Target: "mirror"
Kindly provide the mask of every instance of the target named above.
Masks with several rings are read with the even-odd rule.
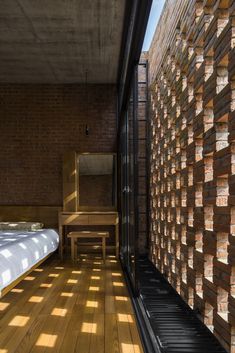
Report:
[[[116,205],[116,156],[113,154],[79,154],[78,157],[78,171],[79,169],[78,186],[79,199],[78,201],[80,210],[84,205],[84,207],[97,209],[102,208],[108,208],[113,209]]]

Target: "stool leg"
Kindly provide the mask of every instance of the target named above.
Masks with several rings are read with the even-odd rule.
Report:
[[[77,259],[78,248],[77,243],[78,240],[76,239],[74,247],[74,261],[78,260]]]
[[[102,237],[102,245],[103,259],[103,260],[105,264],[106,256],[106,238],[104,237]]]
[[[73,263],[74,261],[74,240],[75,239],[71,238],[71,256]]]

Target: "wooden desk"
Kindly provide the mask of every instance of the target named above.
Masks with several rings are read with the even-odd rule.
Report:
[[[65,237],[64,226],[76,226],[80,225],[84,226],[93,225],[91,226],[106,225],[115,225],[115,252],[117,259],[119,255],[119,221],[118,212],[113,211],[107,212],[103,211],[98,211],[86,212],[80,211],[78,212],[59,212],[59,235],[60,239],[59,248],[60,257],[63,258],[64,248],[64,241]]]

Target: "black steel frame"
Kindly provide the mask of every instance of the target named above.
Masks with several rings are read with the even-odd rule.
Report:
[[[144,353],[161,353],[160,348],[159,350],[159,345],[155,337],[155,335],[150,324],[147,314],[142,302],[141,298],[138,296],[136,296],[136,292],[133,289],[132,284],[131,286],[131,281],[126,271],[125,266],[121,262],[122,266],[124,275],[127,285],[130,296],[134,310],[137,321],[137,325],[144,351]]]
[[[122,234],[121,238],[123,239],[123,242],[127,242],[127,246],[122,249],[134,248],[134,253],[128,253],[130,256],[134,254],[134,259],[131,267],[127,255],[127,258],[123,253],[121,257],[126,272],[128,272],[128,276],[133,288],[133,293],[137,298],[139,294],[138,268],[139,248],[138,250],[139,236],[139,208],[138,201],[139,189],[138,160],[139,154],[138,147],[139,143],[138,128],[138,105],[139,99],[138,95],[139,91],[138,70],[140,63],[138,63],[133,70],[134,71],[130,89],[133,93],[131,99],[129,99],[129,103],[131,106],[131,113],[133,116],[133,127],[132,125],[133,131],[129,131],[130,126],[126,129],[128,130],[126,138],[128,141],[128,134],[132,134],[133,160],[134,158],[133,167],[134,171],[133,174],[133,178],[130,183],[133,184],[133,188],[132,192],[134,207],[134,230],[133,228],[134,236],[134,242],[131,237],[131,233],[129,233],[130,227],[128,229],[128,224],[125,230],[123,226],[121,229],[127,234]],[[128,123],[128,109],[126,109],[126,112],[123,116],[120,126],[120,132],[123,125]],[[146,177],[147,197],[146,204],[147,212],[148,214],[148,209],[147,205],[148,201],[148,188],[149,190],[148,171]],[[146,115],[147,113],[148,98],[147,93],[147,86],[146,89],[146,97],[144,102],[146,103]],[[128,203],[127,211],[129,215],[131,205],[132,204]],[[123,139],[121,142],[121,132],[119,135],[119,144],[123,143]],[[123,198],[128,197],[124,191],[124,195],[122,192],[121,194]],[[147,71],[147,63],[145,62],[142,64],[145,65]],[[127,170],[126,175],[130,167],[126,166]],[[126,152],[129,156],[129,152],[127,149]],[[126,183],[127,187],[130,184]],[[129,183],[129,180],[125,181]],[[119,203],[121,205],[121,199]],[[147,228],[147,234],[149,231]],[[148,228],[148,221],[147,226]],[[146,123],[147,126],[147,120]]]
[[[122,120],[127,108],[128,100],[130,96],[130,88],[134,73],[134,67],[138,64],[142,48],[145,33],[152,3],[152,0],[130,0],[132,1],[127,0],[125,21],[122,41],[122,45],[119,63],[118,82],[118,111],[119,131],[120,133],[121,120]]]
[[[145,97],[147,98],[143,101],[138,99],[138,103],[146,103],[145,106],[146,128],[146,211],[147,217],[146,222],[147,222],[146,226],[147,244],[147,248],[149,251],[150,244],[149,240],[150,228],[150,126],[149,109],[149,105],[148,76],[148,60],[147,60],[143,62],[139,62],[138,66],[145,66],[146,68],[146,81],[139,81],[139,79],[137,79],[137,84],[145,84],[146,88]]]
[[[135,245],[135,272],[134,276],[135,280],[134,287],[134,292],[137,297],[139,293],[138,282],[137,264],[139,253],[138,249],[139,231],[139,218],[138,195],[138,191],[139,187],[138,180],[138,66],[136,66],[134,71],[133,88],[133,144],[134,166],[134,181],[133,179],[134,187],[134,219],[135,225],[134,223]]]

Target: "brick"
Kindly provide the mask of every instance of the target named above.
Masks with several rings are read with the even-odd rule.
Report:
[[[194,210],[194,223],[193,223],[195,228],[199,229],[203,229],[204,227],[204,216],[203,207],[196,207]]]
[[[213,256],[216,256],[216,249],[217,243],[216,232],[212,231],[205,230],[203,233],[203,252],[207,254],[209,254]]]
[[[2,147],[0,153],[0,163],[1,167],[0,184],[4,190],[0,196],[0,205],[41,205],[56,206],[62,205],[62,157],[64,152],[68,150],[75,150],[79,152],[116,152],[116,88],[111,85],[89,85],[89,103],[87,99],[86,90],[83,85],[13,85],[0,85],[0,105],[1,113],[0,126]],[[89,137],[85,133],[86,123],[90,129]]]
[[[214,228],[215,231],[220,232],[230,233],[230,227],[231,215],[230,213],[231,211],[229,206],[225,207],[216,207],[215,205],[214,210],[214,216],[213,220]]]
[[[228,204],[232,206],[235,206],[235,175],[231,175],[229,178],[229,189]]]
[[[205,105],[206,105],[213,99],[216,94],[216,72],[213,72],[205,82],[204,84],[203,99]]]
[[[235,353],[235,240],[235,170],[234,166],[235,156],[234,148],[235,136],[235,30],[235,5],[233,0],[206,0],[194,2],[185,2],[184,17],[175,19],[178,13],[171,17],[181,24],[166,43],[161,41],[164,31],[156,32],[154,46],[150,50],[149,58],[150,76],[156,86],[160,88],[159,97],[155,103],[161,107],[155,116],[151,117],[155,135],[152,147],[159,169],[157,182],[164,200],[164,213],[161,214],[162,202],[158,203],[160,216],[154,212],[152,222],[160,224],[158,236],[164,239],[161,243],[161,251],[157,261],[161,263],[162,269],[167,272],[171,283],[189,305],[200,310],[201,318],[216,335],[225,348]],[[164,57],[164,75],[159,63],[160,57]],[[163,90],[165,95],[164,103],[160,102]],[[167,105],[167,114],[164,115],[164,104]],[[165,75],[170,81],[166,86]],[[169,263],[169,253],[173,258]]]
[[[228,131],[227,124],[225,123],[217,123],[214,127],[210,129],[204,134],[203,149],[203,155],[209,155],[228,146]]]
[[[229,77],[232,79],[234,77],[235,73],[234,63],[235,57],[235,38],[233,44],[233,49],[229,52],[228,57],[229,61],[228,65],[228,69]]]
[[[222,288],[226,291],[229,292],[230,290],[230,281],[231,271],[229,266],[227,266],[227,264],[217,260],[215,260],[214,263],[214,283],[217,287],[221,287]]]
[[[232,144],[227,147],[222,149],[214,154],[214,175],[215,177],[220,176],[227,176],[235,173],[235,145],[233,144]]]
[[[232,100],[231,92],[231,88],[229,84],[227,84],[214,98],[214,117],[215,121],[226,122],[228,121],[228,117],[231,109],[231,98]]]
[[[203,286],[204,300],[212,305],[212,307],[216,307],[217,299],[217,297],[216,286],[211,282],[206,279],[204,279],[203,282]]]
[[[203,195],[203,201],[204,205],[215,205],[216,203],[216,194],[217,196],[216,189],[216,183],[214,179],[213,181],[212,181],[205,183],[204,182]]]
[[[214,51],[215,61],[218,62],[220,61],[222,57],[228,53],[231,49],[232,37],[232,22],[225,18],[225,26],[222,31],[220,35],[216,41],[215,42],[214,47]]]
[[[204,161],[203,159],[197,162],[193,165],[193,177],[194,183],[201,182],[205,181],[204,180],[204,172],[205,164],[204,166]]]

